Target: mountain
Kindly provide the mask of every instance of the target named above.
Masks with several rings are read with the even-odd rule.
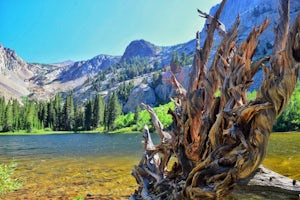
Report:
[[[58,78],[61,82],[66,82],[83,77],[84,76],[90,75],[90,76],[97,73],[101,70],[105,69],[111,66],[116,63],[120,60],[120,56],[113,56],[105,55],[101,54],[101,55],[96,56],[93,58],[86,61],[79,61],[71,64],[62,72]]]
[[[154,106],[160,103],[169,101],[169,98],[172,93],[172,87],[167,81],[170,75],[167,71],[173,52],[177,52],[179,57],[186,56],[187,58],[186,66],[177,74],[178,79],[185,85],[189,78],[189,73],[196,44],[195,38],[187,42],[171,46],[159,46],[147,41],[141,39],[132,41],[126,48],[122,56],[113,56],[101,54],[84,61],[67,61],[51,64],[27,63],[20,58],[13,50],[0,46],[0,88],[1,94],[7,98],[11,97],[21,99],[22,96],[27,96],[34,99],[41,99],[46,100],[58,92],[65,93],[72,91],[77,101],[82,102],[98,93],[105,95],[116,89],[118,90],[123,83],[133,82],[135,86],[131,89],[131,93],[125,96],[122,100],[125,112],[133,111],[138,103],[143,102],[148,103]],[[267,16],[269,20],[270,25],[260,38],[260,43],[255,55],[254,59],[258,59],[265,55],[270,53],[272,49],[274,37],[273,29],[276,24],[278,16],[278,0],[228,0],[221,15],[220,20],[228,30],[234,22],[237,15],[240,14],[240,32],[237,41],[239,43],[245,40],[248,34],[254,26],[259,25]],[[300,9],[300,0],[291,0],[291,11],[290,15],[292,23]],[[263,74],[260,70],[255,77],[254,83],[251,89],[258,88],[262,79]],[[206,35],[206,25],[200,32],[201,44],[202,46]],[[216,33],[216,40],[213,46],[213,53],[220,42],[220,38]],[[210,9],[210,15],[214,15],[219,5],[216,5]]]
[[[160,52],[162,48],[155,45],[149,42],[142,39],[141,40],[137,40],[133,41],[127,46],[123,55],[121,59],[122,61],[129,60],[135,57],[141,57],[154,58]]]
[[[30,69],[30,65],[29,65],[18,56],[17,55],[14,51],[8,48],[4,48],[0,43],[0,87],[1,95],[3,96],[15,98],[19,99],[23,96],[28,96],[31,92],[30,90],[31,84],[29,80],[34,74],[34,72]]]

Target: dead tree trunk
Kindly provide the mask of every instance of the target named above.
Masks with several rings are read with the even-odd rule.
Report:
[[[219,28],[220,23],[218,19],[227,0],[223,0],[208,28],[206,38],[202,48],[197,45],[188,88],[186,91],[173,74],[171,81],[176,92],[175,111],[169,111],[173,118],[172,131],[166,132],[153,111],[148,105],[142,105],[150,114],[154,125],[161,139],[160,144],[154,147],[152,143],[150,134],[146,128],[144,135],[145,145],[145,152],[139,165],[134,168],[133,175],[140,187],[132,197],[134,199],[216,199],[228,195],[240,180],[247,178],[257,169],[264,159],[269,138],[275,119],[285,108],[297,82],[300,63],[300,13],[292,28],[289,30],[289,0],[281,0],[279,11],[280,15],[278,25],[275,30],[275,36],[273,54],[255,62],[251,61],[258,44],[258,38],[268,25],[267,18],[259,27],[254,27],[245,41],[238,45],[236,41],[239,23],[239,16],[231,29],[222,34],[222,41],[213,59],[211,66],[206,71],[215,30]],[[246,90],[253,82],[252,78],[258,70],[262,66],[265,76],[256,98],[249,103],[246,99]],[[177,158],[170,171],[166,170],[171,156]],[[199,34],[197,34],[197,44],[200,44]],[[220,96],[216,97],[215,93],[220,90]]]

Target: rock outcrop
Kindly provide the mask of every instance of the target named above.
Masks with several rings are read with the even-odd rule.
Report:
[[[140,84],[134,88],[126,104],[124,105],[123,110],[126,113],[130,112],[134,112],[135,109],[137,105],[138,105],[142,102],[144,102],[150,105],[154,106],[156,102],[156,98],[154,90],[152,88],[145,84]]]
[[[28,81],[34,74],[34,73],[30,68],[28,64],[24,61],[12,50],[8,48],[4,48],[1,44],[0,46],[0,89],[2,96],[4,96],[8,98],[6,99],[12,98],[19,99],[21,102],[21,98],[22,96],[26,96],[31,93],[30,92],[31,85],[29,81]]]
[[[129,60],[135,57],[143,57],[152,58],[156,56],[161,50],[161,48],[147,41],[143,40],[136,40],[134,41],[133,41],[127,46],[125,51],[121,59],[122,61]]]

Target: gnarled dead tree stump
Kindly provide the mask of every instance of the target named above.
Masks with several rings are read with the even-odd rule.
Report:
[[[298,78],[298,74],[300,63],[300,13],[291,29],[289,27],[289,0],[281,0],[279,11],[280,15],[278,25],[275,29],[275,36],[273,54],[255,62],[251,61],[258,44],[258,38],[269,24],[267,18],[259,27],[254,27],[245,41],[240,44],[236,41],[239,23],[239,16],[230,29],[222,34],[222,41],[213,59],[211,66],[206,71],[215,32],[220,26],[219,17],[226,1],[223,0],[214,17],[209,16],[210,20],[205,41],[203,47],[199,47],[199,34],[197,34],[197,46],[187,91],[177,80],[173,74],[171,81],[176,92],[175,110],[168,110],[173,118],[172,131],[166,131],[153,111],[149,106],[141,104],[150,113],[153,124],[160,136],[160,143],[156,146],[152,143],[151,136],[146,126],[144,133],[144,147],[145,151],[141,161],[133,170],[133,174],[139,185],[138,191],[130,197],[134,199],[217,199],[230,193],[240,180],[248,177],[260,166],[265,156],[269,138],[275,119],[285,108],[291,96]],[[252,78],[262,65],[264,73],[264,79],[255,99],[247,103],[246,96],[246,90],[253,82]],[[171,157],[177,158],[171,169],[166,169]],[[214,95],[220,89],[220,96]],[[204,12],[199,11],[202,15],[207,16]]]

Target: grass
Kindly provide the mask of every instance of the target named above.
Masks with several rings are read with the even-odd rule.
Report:
[[[109,133],[110,135],[110,133],[114,134],[119,133],[125,134],[136,133],[141,133],[141,131],[136,131],[136,129],[132,127],[123,127],[125,128],[121,128],[113,131],[106,132]]]
[[[106,131],[103,126],[97,128],[93,130],[86,131],[86,130],[74,132],[75,131],[55,131],[51,129],[48,128],[44,129],[34,129],[29,133],[25,130],[12,131],[8,132],[0,132],[0,136],[3,135],[38,135],[57,134],[63,134],[82,133],[101,133],[99,134],[108,133],[121,133],[125,134],[132,133],[140,133],[140,131],[136,131],[138,126],[134,125],[133,126],[121,128],[117,129],[113,131]]]
[[[0,197],[9,192],[19,189],[22,185],[22,183],[16,179],[13,179],[12,176],[17,166],[15,162],[11,162],[9,165],[1,164],[0,167]]]

